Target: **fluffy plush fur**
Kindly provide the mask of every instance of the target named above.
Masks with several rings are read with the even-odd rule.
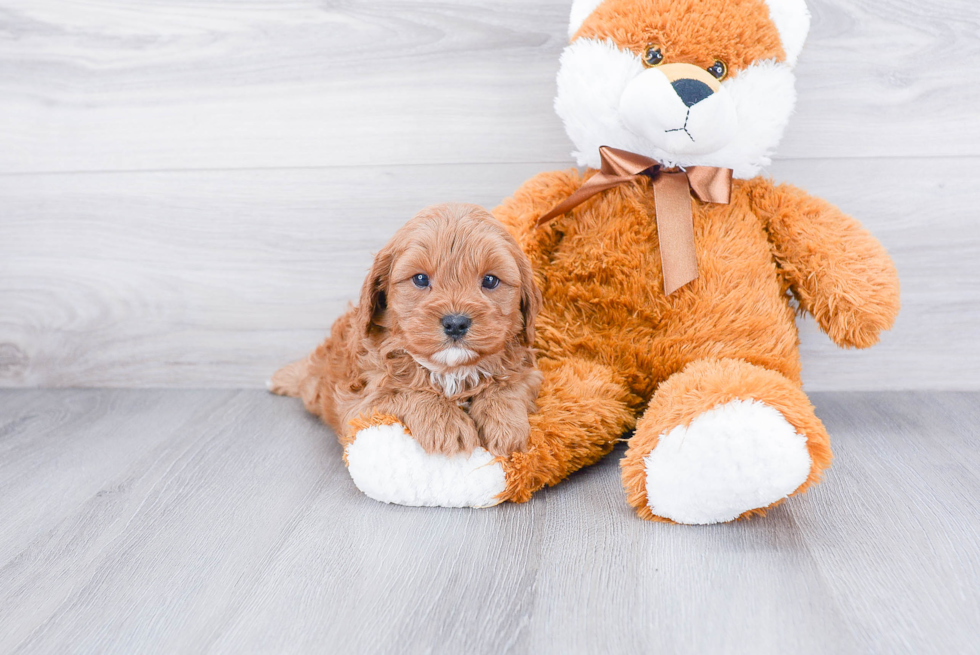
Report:
[[[427,208],[406,224],[378,254],[363,286],[359,303],[334,323],[330,337],[308,357],[277,372],[270,383],[273,392],[302,397],[307,409],[327,422],[347,446],[358,429],[377,424],[363,421],[375,415],[393,417],[404,424],[425,452],[446,455],[468,454],[480,447],[499,457],[525,449],[530,429],[528,420],[541,380],[530,345],[534,338],[534,321],[541,300],[527,258],[499,222],[478,206],[453,204]],[[444,322],[455,315],[471,321],[464,334],[454,337]]]
[[[556,107],[586,169],[536,175],[495,211],[531,259],[544,298],[537,328],[538,362],[545,376],[527,450],[508,459],[506,498],[519,501],[607,453],[617,439],[635,429],[621,470],[628,500],[645,519],[704,523],[754,515],[815,484],[832,460],[828,436],[801,387],[798,339],[791,296],[842,347],[869,347],[893,324],[900,304],[897,274],[884,248],[851,217],[800,190],[756,176],[778,142],[795,102],[792,68],[810,18],[800,0],[582,0],[576,3],[574,38],[562,58]],[[674,165],[710,165],[734,168],[736,178],[729,206],[692,202],[699,278],[669,296],[664,295],[654,197],[646,177],[606,191],[542,228],[535,221],[596,173],[599,145],[619,147]],[[728,77],[711,86],[697,122],[709,132],[714,121],[726,128],[695,148],[666,136],[664,121],[677,106],[676,79],[700,80],[716,60],[725,62]],[[663,64],[651,67],[642,59],[652,44],[663,50]]]
[[[469,454],[460,454],[450,457],[429,455],[400,422],[391,416],[390,420],[376,420],[366,425],[346,444],[345,453],[350,475],[357,487],[369,497],[383,502],[415,506],[484,507],[497,504],[496,498],[505,489],[505,475],[501,467],[494,464],[494,456],[482,448],[476,448]]]

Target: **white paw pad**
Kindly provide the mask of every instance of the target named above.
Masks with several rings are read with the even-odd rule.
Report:
[[[497,503],[496,497],[506,489],[505,473],[500,463],[493,462],[494,456],[482,448],[477,448],[469,455],[445,456],[428,454],[405,430],[403,426],[396,424],[369,427],[358,432],[354,441],[346,449],[349,473],[358,489],[371,498],[382,502],[413,506],[469,507],[487,507]]]
[[[696,417],[687,427],[679,426],[661,435],[657,446],[644,460],[647,474],[646,485],[648,504],[654,514],[685,524],[708,524],[730,521],[749,510],[766,507],[794,492],[808,477],[812,465],[804,437],[775,409],[761,402],[752,400],[735,400],[707,411]]]

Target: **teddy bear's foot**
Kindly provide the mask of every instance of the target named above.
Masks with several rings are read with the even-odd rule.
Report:
[[[761,402],[748,400],[734,400],[700,414],[687,426],[681,425],[660,436],[658,445],[645,457],[647,505],[655,515],[686,524],[708,524],[732,520],[749,511],[767,507],[787,497],[806,481],[812,465],[806,446],[806,438],[798,433],[777,410]]]
[[[350,475],[358,489],[371,498],[382,502],[413,506],[484,507],[495,505],[506,485],[503,467],[487,450],[478,448],[468,455],[446,456],[426,453],[401,423],[390,417],[376,417],[359,428],[345,447],[345,457]]]
[[[638,427],[622,465],[624,483],[630,501],[644,518],[690,524],[720,523],[760,513],[815,483],[832,458],[826,433],[802,390],[783,375],[737,360],[712,360],[693,363],[661,385]]]

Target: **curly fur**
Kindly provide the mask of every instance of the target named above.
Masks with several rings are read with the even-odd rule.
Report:
[[[307,358],[283,368],[272,379],[273,392],[302,397],[307,409],[328,423],[346,445],[368,416],[397,417],[427,452],[447,454],[468,453],[480,445],[499,457],[524,449],[529,432],[528,413],[532,411],[541,380],[530,345],[534,338],[534,321],[541,301],[527,259],[513,239],[491,215],[477,206],[448,204],[427,208],[406,224],[378,254],[363,286],[359,303],[334,323],[330,336]],[[461,341],[449,341],[440,322],[447,314],[466,314],[473,324]],[[427,273],[432,285],[421,290],[410,280],[418,273]],[[488,273],[501,279],[496,289],[483,289],[481,283]]]

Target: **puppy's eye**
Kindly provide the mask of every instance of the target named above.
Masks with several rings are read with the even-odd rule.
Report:
[[[429,277],[425,274],[417,274],[411,278],[413,283],[416,287],[421,289],[429,287],[430,285]]]
[[[707,68],[707,71],[713,76],[719,80],[724,80],[728,74],[728,66],[722,61],[716,60],[713,65]]]
[[[482,282],[482,288],[490,290],[497,288],[500,284],[500,280],[496,276],[490,275],[485,275]]]
[[[665,59],[661,46],[657,45],[651,45],[646,50],[643,57],[643,62],[646,67],[655,67],[660,65]]]

